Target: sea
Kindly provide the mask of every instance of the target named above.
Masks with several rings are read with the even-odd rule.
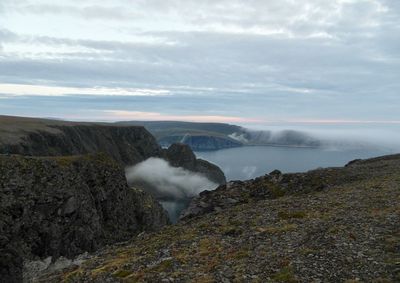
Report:
[[[250,179],[267,174],[276,169],[284,173],[304,172],[323,167],[334,167],[343,166],[355,159],[363,159],[396,153],[393,149],[376,147],[376,148],[321,148],[287,147],[270,146],[246,146],[241,147],[211,151],[204,151],[196,152],[197,157],[213,163],[219,166],[224,172],[228,181],[233,180],[245,180]]]

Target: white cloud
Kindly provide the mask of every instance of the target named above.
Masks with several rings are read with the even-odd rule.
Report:
[[[92,95],[97,96],[101,95],[112,96],[153,96],[168,95],[170,91],[159,89],[145,89],[123,88],[108,88],[102,87],[84,88],[62,87],[39,85],[10,84],[0,84],[0,97],[2,94],[9,97],[12,96],[56,96],[79,95]]]
[[[202,122],[209,122],[232,123],[259,123],[263,122],[262,120],[253,118],[234,117],[230,116],[206,115],[176,115],[166,114],[154,112],[132,111],[116,110],[105,110],[103,117],[115,121],[127,121],[132,120],[155,121],[179,121]]]
[[[170,166],[167,161],[157,158],[150,158],[132,167],[126,168],[126,176],[129,183],[133,185],[139,185],[151,193],[159,199],[168,199],[177,200],[190,198],[196,196],[201,192],[205,190],[212,190],[218,187],[218,184],[216,184],[207,179],[204,175],[186,170],[182,168],[178,168]]]

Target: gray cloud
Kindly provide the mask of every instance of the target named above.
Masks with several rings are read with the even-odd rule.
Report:
[[[316,118],[340,116],[366,118],[371,116],[394,119],[397,115],[392,106],[399,104],[400,42],[400,5],[396,1],[384,0],[346,1],[271,1],[251,0],[193,1],[162,0],[141,1],[117,0],[110,4],[93,1],[61,1],[55,4],[47,0],[6,1],[0,7],[5,15],[0,32],[0,81],[8,83],[25,83],[73,86],[108,86],[161,88],[170,90],[177,106],[183,100],[193,113],[202,105],[207,106],[214,105],[212,111],[236,114],[259,112],[263,115],[297,115]],[[46,27],[33,28],[39,17],[52,19],[55,14],[58,19],[54,26],[65,28],[68,32],[56,36]],[[94,32],[81,34],[79,30],[73,31],[77,24]],[[17,20],[26,17],[32,21],[32,29]],[[260,108],[269,108],[267,114]]]

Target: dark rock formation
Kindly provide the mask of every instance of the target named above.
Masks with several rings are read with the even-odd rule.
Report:
[[[182,167],[188,170],[201,173],[207,177],[210,180],[218,184],[225,184],[226,180],[225,176],[221,169],[217,166],[207,161],[201,159],[197,159],[189,145],[183,144],[172,144],[165,152],[165,157],[173,167]]]
[[[156,230],[168,223],[168,217],[160,205],[150,196],[145,192],[128,187],[123,171],[120,165],[105,155],[38,158],[9,155],[0,155],[0,249],[1,253],[0,268],[0,278],[7,278],[6,282],[18,281],[21,273],[21,258],[32,260],[51,256],[55,259],[61,256],[69,258],[87,251],[91,252],[107,244],[123,241],[142,231]]]
[[[153,136],[146,130],[142,127],[120,127],[96,124],[88,125],[73,124],[71,125],[53,125],[49,126],[45,129],[36,129],[28,132],[19,139],[13,142],[8,143],[0,142],[0,153],[17,154],[32,156],[61,156],[87,154],[104,152],[108,154],[122,165],[133,165],[150,157],[155,156],[160,156],[161,150]]]

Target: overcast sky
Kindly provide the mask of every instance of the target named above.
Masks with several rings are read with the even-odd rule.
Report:
[[[77,120],[176,120],[229,122],[239,124],[297,123],[320,124],[400,124],[400,0],[394,0],[146,0],[0,0],[0,114],[65,118]]]

